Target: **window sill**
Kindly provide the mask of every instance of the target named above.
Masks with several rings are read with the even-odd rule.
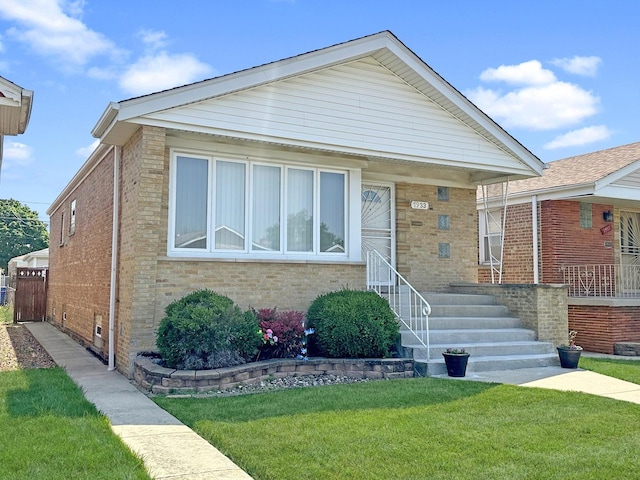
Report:
[[[285,264],[320,264],[343,265],[366,265],[366,261],[353,261],[346,258],[336,258],[332,259],[328,258],[316,259],[298,259],[284,258],[280,259],[274,258],[238,258],[216,257],[179,256],[162,256],[158,258],[160,261],[177,262],[210,262],[245,263],[262,263]]]

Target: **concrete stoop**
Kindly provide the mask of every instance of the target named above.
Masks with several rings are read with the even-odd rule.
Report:
[[[446,368],[442,354],[448,348],[463,348],[470,354],[467,373],[553,366],[559,365],[557,353],[552,343],[536,341],[534,331],[524,327],[519,319],[512,317],[507,307],[496,303],[495,297],[488,295],[428,293],[423,295],[431,305],[432,311],[429,317],[429,356],[426,350],[408,330],[401,328],[402,345],[406,352],[411,352],[415,362],[416,374],[423,376],[446,375]]]

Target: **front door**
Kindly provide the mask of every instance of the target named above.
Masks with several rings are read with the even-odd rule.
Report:
[[[361,194],[361,220],[362,256],[366,258],[366,252],[374,250],[378,251],[388,263],[395,267],[395,241],[394,198],[392,185],[366,183],[362,185]],[[388,279],[383,283],[391,283],[393,279],[390,271],[387,275],[381,275]]]

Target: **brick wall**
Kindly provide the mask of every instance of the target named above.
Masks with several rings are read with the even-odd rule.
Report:
[[[609,305],[605,306],[593,305],[569,305],[569,328],[578,332],[576,343],[588,351],[610,354],[614,354],[614,343],[619,342],[640,342],[640,306],[615,306]]]
[[[599,230],[606,225],[613,225],[604,221],[601,212],[614,209],[611,205],[592,204],[592,227],[583,229],[580,225],[580,202],[554,200],[541,202],[539,210],[541,219],[540,238],[542,246],[541,251],[541,283],[563,283],[562,267],[566,265],[599,264],[614,264],[614,228],[604,234]],[[604,245],[607,241],[610,246]]]
[[[438,187],[413,184],[399,183],[396,187],[397,270],[417,289],[423,291],[445,291],[451,282],[461,281],[476,282],[478,251],[477,238],[478,230],[475,189],[449,188],[449,201],[438,201]],[[439,258],[438,243],[449,244],[451,258]],[[410,209],[410,201],[428,201],[430,206],[429,210]],[[438,229],[438,215],[449,215],[449,229]]]
[[[47,318],[84,343],[93,346],[106,358],[108,349],[109,292],[110,288],[113,194],[113,150],[91,170],[82,183],[65,198],[50,217],[50,251],[49,285],[47,307]],[[76,203],[75,233],[70,234],[70,204],[74,199]],[[102,323],[102,340],[94,338],[95,323]],[[64,212],[63,244],[61,242],[62,216]]]
[[[503,260],[502,265],[502,283],[515,284],[534,283],[533,262],[533,235],[532,208],[530,202],[525,204],[509,205],[507,209],[507,216],[505,224]],[[490,266],[482,264],[479,268],[478,274],[480,283],[492,283]],[[498,278],[494,272],[494,280],[498,282]]]

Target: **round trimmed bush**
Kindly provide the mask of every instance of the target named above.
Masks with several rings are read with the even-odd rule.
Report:
[[[180,369],[209,369],[237,365],[254,358],[261,343],[258,324],[254,316],[243,313],[228,297],[217,294],[209,290],[198,290],[168,305],[165,310],[166,315],[159,325],[156,342],[158,349],[168,367]]]
[[[380,358],[390,356],[391,350],[396,344],[399,333],[399,325],[387,301],[374,292],[342,290],[322,295],[316,298],[307,312],[307,324],[316,331],[311,337],[311,346],[318,355],[337,358],[341,357],[352,358]]]

